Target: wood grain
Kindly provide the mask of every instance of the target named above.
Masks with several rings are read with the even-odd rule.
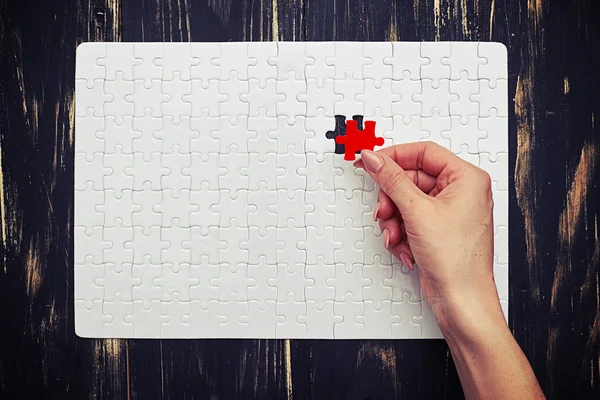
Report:
[[[0,398],[148,399],[153,398],[457,398],[462,394],[454,366],[444,341],[194,340],[85,340],[74,336],[72,255],[74,63],[76,45],[88,41],[454,40],[503,41],[509,49],[509,98],[514,99],[510,120],[510,169],[514,182],[510,194],[510,325],[549,398],[600,398],[600,319],[599,166],[598,118],[600,114],[600,33],[598,1],[584,0],[568,2],[533,0],[418,0],[397,2],[289,0],[125,0],[0,0],[0,216],[1,220],[0,317]]]

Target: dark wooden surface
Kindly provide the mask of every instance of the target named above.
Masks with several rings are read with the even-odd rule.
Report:
[[[600,10],[596,0],[484,0],[415,0],[411,2],[339,0],[206,1],[176,0],[0,0],[0,204],[1,216],[0,321],[0,398],[152,399],[229,398],[454,398],[463,396],[455,369],[444,341],[192,340],[84,340],[73,335],[73,266],[72,261],[74,73],[75,47],[85,41],[401,40],[491,40],[506,43],[509,52],[510,141],[511,200],[510,207],[510,326],[549,398],[600,398],[599,182],[600,68]]]

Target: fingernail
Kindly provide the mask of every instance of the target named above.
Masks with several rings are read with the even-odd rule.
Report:
[[[378,202],[375,209],[373,214],[373,218],[374,222],[377,222],[378,218],[378,214],[380,207],[381,206],[379,202]]]
[[[384,229],[383,234],[383,243],[386,250],[387,250],[389,246],[390,236],[389,231],[388,229]]]
[[[400,255],[400,259],[402,263],[412,271],[413,269],[414,271],[414,266],[410,256],[405,253],[401,253]]]
[[[361,158],[366,168],[370,170],[373,173],[377,173],[382,166],[384,161],[381,157],[374,152],[369,150],[361,150]]]

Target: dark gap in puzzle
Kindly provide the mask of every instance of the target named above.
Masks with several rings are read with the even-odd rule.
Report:
[[[326,132],[326,138],[334,140],[335,146],[335,154],[345,154],[345,145],[336,142],[336,136],[346,136],[346,116],[342,115],[335,115],[335,130]],[[364,116],[360,115],[355,115],[351,118],[357,122],[357,127],[359,130],[363,130],[363,122]],[[356,150],[356,154],[360,154],[360,150]]]

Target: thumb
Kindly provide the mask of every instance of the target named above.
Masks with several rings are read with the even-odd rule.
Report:
[[[378,153],[368,150],[363,150],[361,153],[361,160],[365,170],[396,205],[401,213],[408,211],[415,202],[423,201],[428,198],[415,184],[402,168],[388,156],[382,153]]]

